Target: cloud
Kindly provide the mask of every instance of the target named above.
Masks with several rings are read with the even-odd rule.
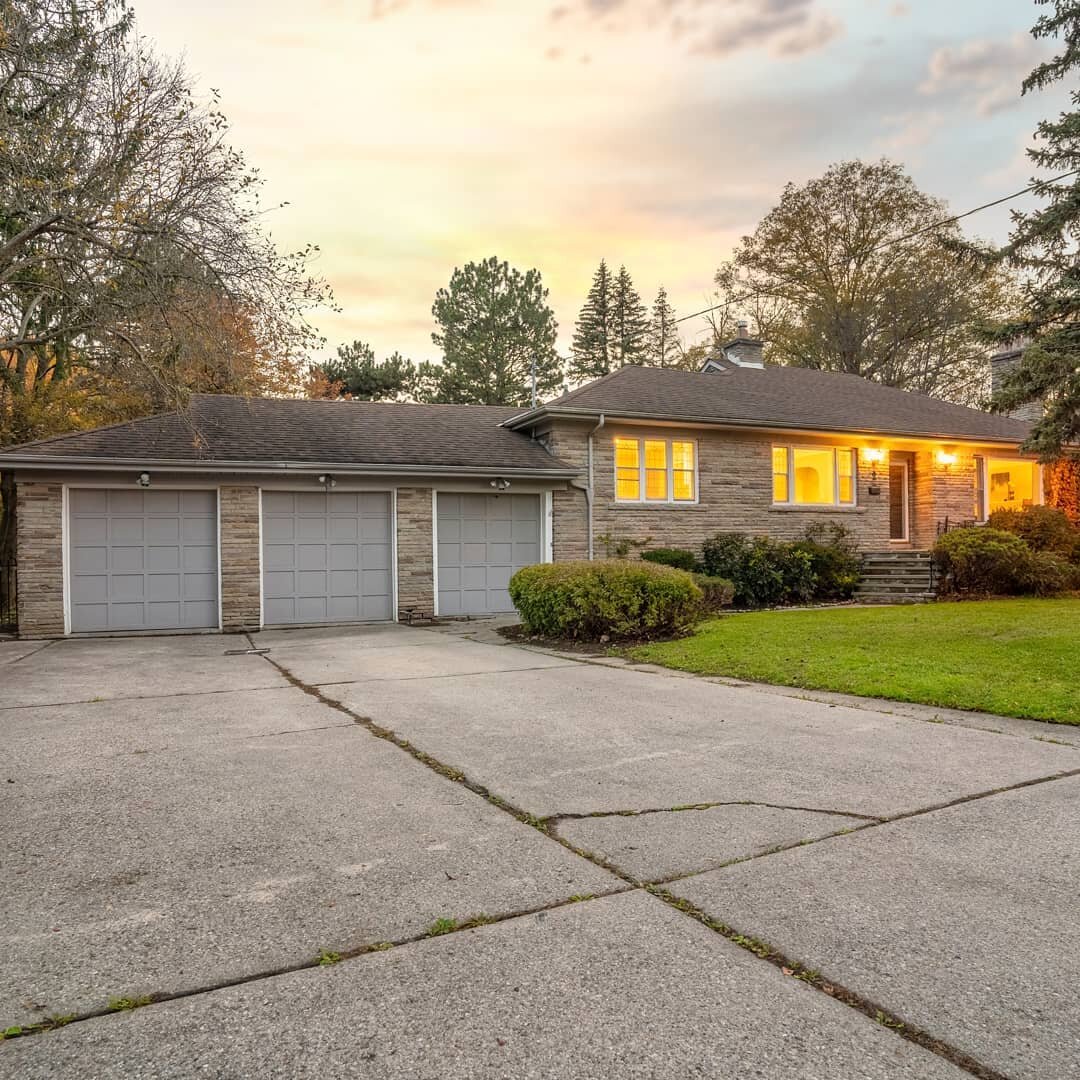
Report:
[[[1016,106],[1020,101],[1020,83],[1041,58],[1041,49],[1027,33],[1019,33],[1003,39],[975,39],[957,46],[949,46],[938,49],[930,57],[925,78],[917,89],[925,96],[939,98],[952,97],[955,101],[974,104],[977,113],[982,116],[990,116]]]
[[[843,32],[843,24],[832,15],[816,12],[813,0],[737,0],[735,4],[724,4],[725,14],[695,44],[692,51],[699,54],[725,56],[747,49],[766,48],[776,56],[797,56],[820,49]]]

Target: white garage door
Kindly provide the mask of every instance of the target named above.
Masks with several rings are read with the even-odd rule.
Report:
[[[392,616],[392,543],[390,497],[389,493],[262,492],[263,578],[263,620],[266,625],[301,624],[390,620]]]
[[[514,610],[507,588],[511,576],[520,568],[540,562],[542,558],[540,495],[499,495],[438,493],[437,500],[438,612],[442,616],[509,612]]]
[[[217,499],[214,491],[102,489],[71,489],[69,499],[71,628],[72,632],[217,628],[219,624],[217,557]]]

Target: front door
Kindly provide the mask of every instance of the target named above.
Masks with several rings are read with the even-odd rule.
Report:
[[[902,461],[890,463],[889,472],[889,503],[890,541],[906,541],[909,537],[908,521],[909,517],[908,464]]]

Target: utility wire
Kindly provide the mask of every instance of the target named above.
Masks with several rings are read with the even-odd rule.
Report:
[[[867,255],[958,222],[975,214],[1011,201],[1024,195],[1049,186],[1049,185],[1080,174],[1080,168],[1050,178],[1036,182],[1023,189],[960,213],[932,223],[896,237],[889,238],[859,254]],[[750,292],[732,298],[697,312],[674,319],[672,323],[681,323],[723,309],[752,298],[758,294]]]

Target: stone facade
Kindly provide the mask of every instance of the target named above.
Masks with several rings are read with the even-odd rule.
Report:
[[[25,482],[17,484],[17,522],[18,578],[17,610],[20,637],[55,637],[64,635],[63,538],[63,491],[60,483]]]
[[[221,611],[222,629],[227,632],[257,630],[261,624],[260,535],[260,491],[257,486],[223,485],[219,492],[221,570]]]
[[[842,438],[771,435],[762,433],[607,424],[593,434],[593,518],[594,558],[602,558],[623,541],[698,550],[705,539],[720,532],[740,532],[789,540],[801,537],[809,525],[837,523],[847,528],[864,551],[886,551],[898,546],[889,539],[889,457],[876,465],[865,458],[865,447],[858,452],[857,504],[853,507],[805,508],[774,505],[772,497],[772,449],[774,445],[853,445]],[[651,438],[695,441],[698,452],[698,502],[691,504],[632,504],[616,502],[614,482],[614,438],[621,435],[632,438]],[[955,464],[940,466],[929,449],[905,453],[910,467],[910,547],[927,548],[933,544],[938,520],[971,519],[975,480],[974,455],[958,453]],[[572,487],[554,494],[554,560],[588,557],[587,501],[583,492]],[[541,436],[553,454],[582,469],[582,481],[587,479],[589,433],[596,424],[557,420]]]
[[[398,587],[398,619],[405,622],[418,618],[433,617],[435,604],[433,555],[433,492],[431,487],[408,488],[399,487],[396,504]]]

